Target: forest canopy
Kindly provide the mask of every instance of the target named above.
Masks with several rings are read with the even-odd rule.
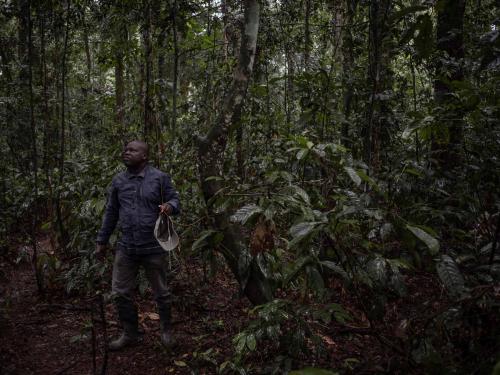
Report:
[[[232,336],[232,357],[206,362],[211,372],[271,373],[313,366],[341,372],[371,372],[374,363],[360,355],[349,363],[338,360],[321,338],[328,332],[373,335],[381,349],[380,366],[388,372],[427,373],[490,373],[499,360],[500,234],[500,30],[500,3],[496,0],[292,0],[288,1],[180,0],[156,1],[112,0],[7,0],[0,3],[0,260],[11,268],[30,263],[38,295],[43,301],[53,294],[92,296],[112,261],[98,262],[93,252],[112,176],[124,168],[119,158],[126,142],[139,138],[150,145],[150,163],[171,175],[181,199],[183,214],[175,220],[181,239],[180,263],[201,266],[206,276],[217,279],[219,272],[228,272],[251,305],[248,324]],[[262,363],[255,359],[258,348],[266,348]],[[8,310],[6,299],[0,299],[1,313]],[[422,297],[430,310],[421,310]]]

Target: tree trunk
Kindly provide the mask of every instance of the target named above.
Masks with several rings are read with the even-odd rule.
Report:
[[[173,60],[173,79],[172,102],[172,122],[171,129],[173,137],[175,138],[176,131],[177,113],[177,96],[178,78],[179,52],[178,41],[177,18],[177,11],[178,13],[177,4],[177,0],[174,0],[174,4],[171,11],[171,16],[173,35],[173,43],[174,49]]]
[[[393,5],[391,0],[371,1],[369,12],[370,14],[369,37],[369,62],[368,81],[371,86],[371,90],[364,131],[364,160],[370,167],[375,172],[379,170],[381,166],[381,156],[382,150],[388,147],[390,143],[389,141],[392,128],[392,117],[390,103],[390,98],[392,94],[392,72],[390,66],[392,55],[392,32],[388,22],[392,9]]]
[[[26,145],[30,144],[29,133],[30,135],[29,94],[29,48],[30,0],[20,0],[19,5],[18,44],[18,60],[20,64],[18,78],[19,92],[17,93],[19,102],[15,108],[16,116],[12,119],[17,123],[9,137],[12,151],[19,155],[20,167],[26,174],[31,170],[30,165],[30,153]]]
[[[307,73],[309,71],[310,57],[311,38],[310,37],[310,25],[311,5],[311,1],[309,0],[305,0],[305,14],[304,12],[305,17],[304,21],[305,25],[304,34],[304,69]]]
[[[354,56],[354,45],[351,25],[353,24],[354,17],[357,5],[357,0],[345,0],[345,14],[343,18],[342,31],[343,38],[342,47],[342,76],[343,98],[343,104],[344,120],[342,124],[341,135],[342,144],[347,147],[351,146],[349,135],[350,116],[352,111],[352,100],[354,95],[353,78]]]
[[[31,156],[33,173],[32,186],[34,207],[31,211],[32,215],[31,230],[31,243],[33,251],[32,258],[32,262],[38,293],[43,295],[43,287],[41,270],[38,266],[38,246],[36,233],[38,225],[38,158],[37,139],[34,110],[33,68],[33,54],[32,31],[31,8],[31,2],[28,0],[26,6],[22,8],[26,12],[23,17],[27,23],[28,34],[27,53],[28,70],[29,114],[31,137]]]
[[[151,15],[151,5],[150,0],[144,0],[143,6],[144,16],[144,23],[142,37],[143,37],[144,51],[145,56],[144,60],[145,66],[145,79],[144,102],[144,140],[147,142],[151,142],[154,128],[154,118],[152,104],[152,68],[153,70],[152,51],[151,34],[152,30]]]
[[[265,278],[246,248],[240,241],[241,235],[237,229],[230,221],[228,212],[215,212],[210,205],[210,201],[223,187],[220,180],[206,178],[213,176],[221,176],[223,172],[224,157],[230,129],[237,125],[253,68],[255,55],[259,21],[259,5],[258,0],[245,0],[244,5],[245,20],[238,63],[234,71],[232,85],[224,99],[222,110],[206,137],[199,139],[198,149],[199,153],[199,171],[202,191],[210,213],[213,218],[215,228],[224,234],[220,250],[244,292],[251,302],[255,304],[264,303],[272,299],[272,293],[269,281]]]
[[[83,27],[83,34],[85,54],[86,59],[87,75],[86,80],[87,78],[87,84],[88,86],[85,91],[86,93],[88,89],[91,93],[93,91],[92,84],[91,76],[92,74],[92,64],[90,48],[89,37],[89,28],[85,20],[86,9],[84,9],[83,12],[83,21],[82,19],[83,24],[82,29]]]
[[[464,112],[459,101],[454,95],[453,82],[463,81],[464,77],[462,66],[464,55],[464,43],[463,39],[464,27],[465,0],[440,0],[437,4],[437,49],[439,56],[434,84],[434,94],[436,106],[439,110],[439,116],[437,120],[441,126],[433,133],[432,149],[439,168],[443,170],[448,170],[457,166],[460,162],[460,148],[463,138],[463,120]]]
[[[123,19],[124,15],[120,8],[116,15],[116,25],[114,29],[115,40],[114,42],[115,68],[114,66],[115,74],[115,117],[118,128],[118,132],[120,136],[120,141],[125,144],[126,140],[125,106],[125,76],[124,61],[125,55],[124,51],[126,51],[125,45],[127,42],[127,29]]]
[[[62,53],[61,92],[61,116],[60,139],[59,162],[59,186],[62,186],[64,179],[65,146],[66,119],[65,118],[66,87],[66,77],[67,59],[68,51],[69,29],[70,0],[67,0],[66,15],[66,22],[64,36],[64,44]],[[68,235],[64,227],[62,209],[60,197],[60,190],[58,190],[57,196],[55,201],[56,205],[57,219],[62,248],[65,249],[68,242]]]
[[[53,222],[54,218],[54,206],[52,181],[53,159],[50,155],[54,155],[55,151],[53,150],[52,139],[53,129],[51,119],[49,103],[48,82],[48,78],[46,56],[45,29],[45,13],[42,13],[40,20],[40,30],[39,28],[40,38],[41,72],[43,103],[43,119],[44,123],[43,130],[43,154],[42,167],[44,171],[47,195],[46,209],[47,211],[47,221]],[[54,231],[50,231],[49,234],[50,242],[53,249],[56,243],[55,238]]]
[[[166,59],[165,59],[167,43],[167,20],[163,19],[160,25],[160,31],[157,42],[158,48],[158,77],[159,83],[156,92],[158,101],[159,119],[160,132],[166,131],[169,126],[167,111],[167,86],[166,84],[168,79],[166,65]]]

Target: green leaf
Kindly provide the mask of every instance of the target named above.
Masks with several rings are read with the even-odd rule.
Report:
[[[246,339],[246,345],[250,351],[254,351],[256,348],[256,339],[254,335],[252,334],[250,334]]]
[[[392,23],[398,21],[404,17],[410,14],[417,13],[415,12],[427,10],[427,6],[419,5],[414,5],[402,9],[396,12],[390,17],[389,22]]]
[[[297,152],[296,156],[297,160],[302,160],[306,158],[309,153],[309,149],[301,149]]]
[[[297,276],[304,267],[311,262],[312,262],[313,258],[312,257],[308,255],[309,256],[304,256],[295,261],[291,269],[286,275],[284,279],[283,285],[285,285],[285,286],[291,281],[297,277]]]
[[[254,204],[250,204],[242,207],[234,213],[231,217],[231,221],[235,222],[239,222],[243,224],[243,225],[254,216],[262,212],[262,208]]]
[[[294,185],[293,184],[290,188],[292,189],[294,194],[298,195],[306,204],[310,204],[310,200],[309,196],[305,190],[298,186]]]
[[[184,361],[176,360],[174,360],[174,364],[179,367],[186,367],[187,365]]]
[[[357,171],[358,176],[375,190],[375,191],[380,192],[380,188],[373,178],[372,178],[365,173],[364,171],[360,170]]]
[[[242,353],[245,347],[246,343],[246,337],[244,334],[240,334],[242,335],[237,336],[236,352],[238,353]]]
[[[193,252],[194,252],[200,249],[203,249],[209,245],[210,237],[219,232],[217,232],[213,230],[204,230],[200,235],[196,241],[192,244],[191,248]]]
[[[255,258],[257,264],[263,276],[267,279],[268,279],[271,277],[271,273],[267,265],[267,261],[266,260],[263,256],[262,253],[259,253]]]
[[[46,231],[50,229],[51,229],[52,225],[52,223],[53,222],[49,221],[41,225],[41,230]]]
[[[323,291],[325,287],[324,281],[323,278],[315,266],[307,266],[306,269],[308,280],[309,287],[314,291],[319,293]]]
[[[312,232],[319,224],[322,224],[319,222],[301,222],[291,227],[289,231],[291,236],[294,238],[302,238],[306,236]]]
[[[362,182],[360,177],[357,172],[353,168],[349,167],[344,167],[344,169],[348,174],[351,179],[355,184],[357,186],[359,186],[361,183]]]
[[[492,375],[500,375],[500,359],[496,364],[493,369]]]
[[[456,263],[450,256],[446,255],[442,255],[440,260],[436,266],[437,272],[439,277],[443,283],[449,295],[453,298],[458,299],[466,293],[465,282],[461,272]]]
[[[332,312],[334,317],[336,321],[342,324],[344,324],[348,321],[352,321],[353,319],[351,315],[348,311],[346,311],[342,305],[334,303],[333,303],[328,306],[328,310]]]
[[[350,281],[349,277],[347,273],[342,267],[335,263],[331,261],[325,260],[326,261],[322,261],[318,262],[323,266],[334,272],[336,274],[340,276],[345,281]]]
[[[205,181],[223,181],[224,179],[222,177],[218,176],[210,176],[206,178]]]
[[[370,277],[375,283],[377,285],[383,287],[387,285],[388,278],[387,271],[387,264],[384,258],[377,256],[377,257],[369,261],[366,267],[368,273]]]
[[[439,241],[424,230],[419,227],[408,225],[405,227],[419,239],[426,244],[429,249],[431,254],[436,255],[439,251]]]
[[[248,251],[243,251],[240,255],[238,261],[238,273],[241,279],[240,282],[240,286],[241,290],[244,290],[250,274],[250,266],[252,261],[252,257]]]
[[[317,368],[309,367],[298,370],[296,370],[289,372],[289,375],[338,375],[338,372],[334,372],[329,370]]]

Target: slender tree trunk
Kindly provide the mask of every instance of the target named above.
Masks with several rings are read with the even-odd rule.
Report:
[[[413,102],[413,110],[416,114],[417,110],[417,97],[416,80],[416,76],[415,67],[413,61],[413,59],[410,59],[411,68],[412,76],[412,80]],[[415,132],[415,154],[417,163],[420,163],[420,142],[418,132]]]
[[[389,146],[390,134],[392,130],[390,99],[392,87],[392,72],[390,67],[392,46],[392,31],[389,27],[388,20],[393,8],[392,0],[371,1],[369,12],[370,14],[369,37],[369,67],[368,78],[371,88],[368,110],[366,117],[364,132],[364,160],[375,172],[379,170],[381,166],[381,154],[383,149]]]
[[[166,85],[167,79],[166,59],[165,59],[167,43],[167,23],[165,19],[160,26],[160,31],[157,42],[158,48],[158,73],[159,83],[157,89],[157,96],[159,107],[159,115],[160,119],[159,123],[161,132],[166,131],[169,126],[167,111],[167,92]]]
[[[65,149],[66,117],[65,119],[66,107],[66,74],[69,36],[70,8],[70,0],[67,0],[66,15],[66,20],[64,36],[64,43],[62,55],[61,90],[61,116],[60,139],[59,171],[59,186],[63,186],[64,176]],[[63,221],[62,207],[61,204],[60,193],[58,191],[56,201],[57,219],[61,240],[61,245],[63,249],[65,249],[68,241],[68,236]]]
[[[226,149],[230,129],[239,123],[239,118],[254,64],[259,21],[259,5],[258,0],[244,0],[245,21],[238,63],[234,70],[232,85],[225,97],[220,115],[209,131],[206,137],[200,138],[198,147],[199,155],[198,160],[202,191],[210,213],[214,220],[214,226],[223,233],[223,239],[220,250],[233,273],[236,277],[243,291],[253,304],[259,304],[269,301],[272,297],[272,293],[269,282],[262,273],[246,247],[241,242],[241,234],[230,221],[229,216],[226,212],[216,213],[209,204],[222,187],[221,181],[214,179],[208,179],[209,176],[222,176],[224,160],[223,156]]]
[[[115,56],[115,85],[116,107],[115,112],[116,122],[119,128],[119,132],[122,142],[125,142],[125,118],[124,114],[125,106],[125,88],[123,55],[121,52],[117,52]]]
[[[85,20],[86,9],[84,9],[83,14],[83,36],[85,55],[86,59],[87,75],[86,77],[87,81],[87,86],[88,86],[85,91],[90,90],[91,93],[93,91],[92,82],[92,62],[90,48],[88,28],[89,28]]]
[[[354,18],[357,5],[357,0],[345,0],[345,15],[343,19],[342,30],[343,39],[342,48],[342,75],[343,97],[343,104],[344,120],[342,124],[341,135],[342,144],[347,147],[351,147],[349,132],[350,118],[352,110],[352,101],[354,94],[353,80],[354,50],[352,30],[351,24],[352,26]]]
[[[460,146],[463,140],[464,112],[459,101],[454,95],[454,90],[451,83],[465,80],[462,65],[464,54],[464,43],[463,39],[464,27],[465,0],[439,0],[437,4],[437,49],[439,56],[434,84],[434,94],[436,106],[439,110],[439,120],[440,128],[433,134],[432,149],[439,168],[443,170],[449,170],[459,165],[461,160]]]
[[[305,0],[305,10],[304,17],[305,17],[304,21],[305,25],[304,34],[304,69],[307,73],[309,71],[310,57],[311,40],[310,33],[310,27],[311,5],[311,0]]]
[[[48,196],[46,206],[47,216],[47,220],[52,223],[54,219],[54,195],[52,185],[52,171],[53,165],[50,161],[53,159],[49,157],[52,153],[52,147],[51,136],[52,132],[51,119],[49,103],[48,84],[46,54],[45,31],[45,22],[46,14],[42,12],[40,19],[40,37],[41,45],[40,49],[41,61],[41,71],[43,103],[43,117],[44,121],[43,132],[43,158],[42,167],[44,171],[47,195]],[[49,234],[51,246],[54,250],[56,241],[55,240],[54,232],[50,230]]]
[[[179,62],[179,51],[178,40],[177,19],[177,15],[178,9],[177,0],[173,0],[173,6],[171,12],[171,18],[173,34],[173,42],[174,50],[173,59],[174,57],[173,66],[173,81],[172,104],[172,122],[171,129],[174,139],[176,134],[177,128],[177,94],[178,88],[177,90],[179,75],[178,68]]]
[[[151,17],[151,5],[150,0],[144,0],[143,6],[144,8],[144,18],[143,39],[145,55],[145,75],[144,108],[144,137],[146,141],[152,141],[152,136],[154,129],[154,117],[152,105],[152,74],[153,64],[152,57],[153,59],[151,37],[152,28]]]
[[[115,30],[115,44],[114,48],[115,52],[115,64],[114,68],[115,72],[115,117],[118,128],[118,133],[120,137],[120,142],[125,143],[126,141],[125,105],[125,72],[124,61],[125,55],[124,51],[126,50],[125,45],[127,42],[127,29],[122,18],[122,12],[118,5],[116,30]]]
[[[38,266],[38,246],[36,233],[38,225],[38,214],[39,210],[38,205],[38,154],[36,128],[34,113],[34,101],[33,78],[33,54],[32,31],[31,8],[31,2],[28,0],[26,6],[26,13],[24,17],[26,18],[28,33],[28,70],[29,92],[29,103],[31,139],[32,153],[31,157],[32,161],[33,175],[32,185],[33,193],[33,206],[31,211],[32,215],[31,232],[31,241],[33,252],[32,259],[32,263],[35,275],[38,293],[43,295],[43,284],[41,270]]]
[[[29,46],[30,0],[19,0],[18,45],[18,59],[20,63],[20,67],[18,75],[19,99],[19,103],[14,111],[18,114],[12,119],[17,123],[15,128],[18,134],[12,134],[9,140],[12,151],[19,155],[20,167],[26,173],[31,172],[31,156],[29,150],[26,146],[31,140],[29,136],[30,130],[29,99],[29,68]]]

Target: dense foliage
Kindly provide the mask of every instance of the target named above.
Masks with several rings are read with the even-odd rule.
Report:
[[[350,326],[351,314],[337,302],[333,287],[336,282],[355,297],[367,327],[373,330],[380,341],[398,355],[401,368],[419,366],[429,373],[489,373],[497,361],[499,340],[500,224],[500,106],[499,1],[407,0],[261,1],[258,14],[247,12],[256,1],[51,1],[4,1],[0,7],[1,197],[0,247],[5,256],[20,257],[14,239],[27,243],[40,294],[63,286],[67,293],[91,293],[107,266],[94,260],[94,243],[111,177],[122,168],[118,159],[124,142],[141,137],[152,145],[151,162],[171,174],[184,208],[177,224],[182,234],[182,258],[199,258],[212,273],[227,263],[247,296],[258,305],[251,311],[252,323],[234,339],[234,359],[218,366],[220,371],[252,371],[252,355],[260,345],[277,348],[267,371],[290,370],[301,354],[320,351],[321,342],[310,325],[319,322]],[[439,278],[447,302],[438,312],[405,320],[400,337],[388,338],[381,333],[388,302],[407,296],[407,277],[424,272]],[[244,55],[252,24],[259,26],[255,56]],[[56,251],[46,252],[36,244],[41,235],[49,238]],[[209,142],[219,142],[216,153],[204,150]],[[243,102],[227,105],[241,93]],[[238,86],[238,76],[250,79]],[[246,62],[250,70],[239,70]]]

